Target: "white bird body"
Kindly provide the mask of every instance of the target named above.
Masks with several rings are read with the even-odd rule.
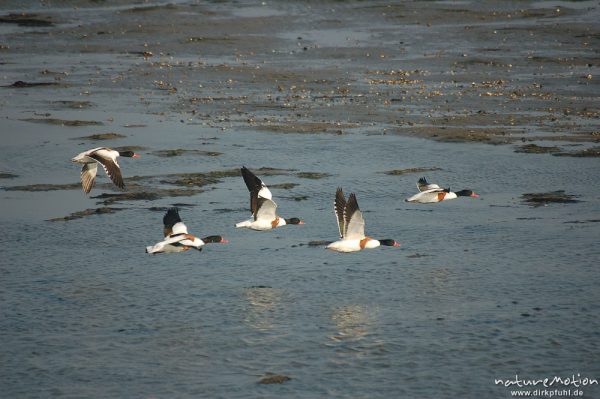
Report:
[[[270,230],[274,228],[283,226],[283,225],[287,224],[285,219],[277,216],[276,218],[272,219],[267,218],[249,219],[245,221],[240,222],[235,225],[236,228],[248,228],[254,230],[261,231],[265,231]]]
[[[333,250],[339,252],[354,252],[359,251],[363,249],[371,249],[379,247],[382,244],[377,240],[366,237],[362,240],[356,239],[348,239],[344,240],[344,239],[336,241],[328,245],[327,249]]]
[[[407,202],[430,203],[435,203],[443,201],[457,198],[456,193],[452,192],[448,192],[441,189],[434,189],[426,191],[420,192],[406,199]]]
[[[89,155],[95,154],[94,153],[101,157],[108,159],[112,159],[113,162],[116,162],[116,158],[119,156],[119,152],[111,149],[107,147],[96,147],[98,148],[91,149],[83,152],[72,158],[72,162],[83,163],[88,163],[97,162],[97,160]]]
[[[179,235],[171,236],[153,246],[146,247],[146,253],[169,253],[182,252],[194,248],[200,250],[205,244],[202,240],[196,237],[191,236],[191,238],[189,234],[183,234]]]

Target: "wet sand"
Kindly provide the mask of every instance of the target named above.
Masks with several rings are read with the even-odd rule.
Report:
[[[270,131],[277,133],[334,133],[355,132],[408,135],[452,142],[474,141],[497,144],[519,142],[557,141],[556,145],[573,142],[583,145],[600,141],[598,100],[600,75],[598,8],[595,2],[538,3],[534,2],[484,3],[417,2],[400,4],[347,2],[305,3],[178,3],[137,5],[124,2],[92,3],[72,1],[60,8],[46,7],[25,11],[25,16],[42,21],[39,25],[0,23],[2,31],[3,111],[13,117],[15,112],[35,114],[24,121],[83,125],[86,121],[61,121],[53,115],[78,102],[110,113],[125,108],[130,112],[146,113],[224,129]]]
[[[67,127],[87,127],[88,135],[72,138],[114,146],[123,137],[143,144],[147,116],[225,132],[256,132],[320,134],[384,134],[420,137],[446,142],[473,142],[514,145],[517,152],[596,158],[600,139],[599,83],[600,59],[597,50],[600,46],[599,9],[594,2],[535,3],[454,3],[439,2],[391,4],[374,2],[293,3],[287,4],[182,2],[139,4],[116,1],[102,5],[75,0],[60,7],[33,6],[26,10],[8,2],[0,22],[3,81],[0,110],[6,119]],[[153,148],[153,156],[219,156],[223,152],[173,147]],[[118,114],[124,110],[142,123],[122,123]],[[15,172],[6,164],[4,173]]]
[[[0,5],[0,181],[2,244],[1,285],[2,391],[14,397],[225,397],[229,398],[400,397],[475,398],[509,396],[509,391],[492,383],[520,372],[535,379],[579,372],[590,379],[599,376],[597,238],[600,230],[598,173],[600,45],[600,6],[595,1],[559,2],[369,2],[73,1],[30,4],[9,0]],[[370,234],[398,239],[403,245],[397,251],[382,249],[343,257],[322,248],[338,236],[331,205],[336,186],[357,192]],[[268,183],[285,217],[300,216],[307,224],[261,234],[233,229],[233,224],[248,217],[248,194],[238,171],[244,164]],[[192,232],[224,235],[231,244],[168,257],[144,256],[143,249],[161,238],[163,211],[177,205]],[[78,167],[69,160],[83,150],[103,145],[142,153],[139,159],[120,159],[127,191],[118,191],[102,173],[89,197],[81,192]],[[404,203],[421,175],[445,187],[475,189],[481,199],[463,198],[433,206]],[[597,387],[585,389],[584,397],[597,395]]]

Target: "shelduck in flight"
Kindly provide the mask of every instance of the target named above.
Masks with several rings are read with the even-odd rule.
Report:
[[[101,164],[107,175],[117,187],[122,189],[125,187],[117,159],[118,156],[138,158],[139,155],[131,151],[117,151],[107,147],[98,147],[81,153],[72,159],[72,162],[84,164],[81,171],[81,180],[83,191],[87,194],[90,192],[94,184],[97,173],[97,165]]]
[[[364,229],[365,222],[362,213],[359,208],[355,194],[351,192],[347,202],[341,188],[337,188],[334,204],[334,209],[341,239],[330,244],[325,248],[339,252],[355,252],[367,248],[375,248],[381,245],[387,246],[400,247],[399,243],[392,239],[377,240],[367,236],[365,236]]]
[[[204,245],[210,243],[227,243],[229,242],[219,235],[208,236],[201,239],[193,235],[188,233],[187,227],[180,219],[177,208],[170,208],[163,217],[164,231],[164,240],[152,246],[146,247],[146,252],[151,254],[180,252],[195,249],[201,251]]]
[[[429,203],[434,203],[454,199],[460,196],[477,198],[480,196],[473,191],[467,189],[455,192],[450,191],[450,188],[444,189],[438,185],[428,183],[426,179],[423,177],[418,180],[417,185],[420,192],[405,200],[406,202]]]
[[[250,193],[250,206],[253,218],[251,219],[235,224],[235,228],[248,228],[254,230],[262,231],[269,230],[289,224],[297,225],[305,223],[296,217],[288,219],[278,216],[276,212],[277,205],[272,199],[272,194],[266,185],[246,167],[242,167],[241,172],[245,183]]]

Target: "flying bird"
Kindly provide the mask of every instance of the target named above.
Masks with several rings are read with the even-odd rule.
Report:
[[[98,147],[81,153],[73,158],[71,162],[83,164],[81,171],[81,181],[83,190],[87,195],[94,185],[97,172],[97,165],[100,164],[107,175],[118,188],[124,189],[125,187],[117,159],[119,156],[136,158],[141,157],[132,151],[117,151],[107,147]]]
[[[276,214],[277,205],[272,199],[272,194],[266,185],[246,167],[242,167],[241,172],[245,183],[250,193],[250,207],[252,214],[252,218],[236,224],[235,228],[247,228],[260,231],[269,230],[289,224],[297,225],[305,223],[298,218],[284,218]]]
[[[187,227],[181,220],[177,208],[170,208],[163,217],[164,231],[164,240],[152,246],[146,247],[146,252],[151,254],[180,252],[195,249],[201,251],[204,245],[210,243],[227,243],[229,242],[219,235],[208,236],[201,239],[193,235],[188,233]]]
[[[417,185],[419,192],[416,194],[405,200],[406,202],[429,203],[434,203],[454,199],[460,196],[477,198],[480,196],[473,191],[467,189],[455,192],[452,192],[449,187],[445,189],[436,184],[429,184],[426,179],[423,177],[418,180]]]
[[[400,247],[399,243],[392,239],[388,239],[378,240],[365,235],[364,228],[365,224],[363,216],[360,210],[354,193],[350,193],[347,202],[343,193],[342,188],[337,187],[334,205],[334,211],[341,239],[330,244],[325,248],[339,252],[355,252],[367,248],[375,248],[381,245],[387,246]]]

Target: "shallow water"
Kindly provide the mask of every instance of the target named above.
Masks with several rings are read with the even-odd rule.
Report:
[[[597,159],[514,153],[513,145],[497,146],[473,143],[446,143],[386,133],[376,124],[343,130],[342,135],[271,132],[233,119],[212,126],[200,116],[179,111],[132,75],[133,85],[144,88],[132,92],[103,80],[106,73],[118,75],[139,61],[103,54],[75,63],[60,57],[47,58],[50,69],[72,64],[77,84],[63,89],[13,90],[2,102],[0,169],[20,176],[0,181],[3,187],[42,183],[61,184],[77,182],[79,168],[68,160],[77,153],[96,146],[142,145],[141,158],[120,161],[125,177],[266,167],[290,169],[290,173],[263,177],[266,184],[295,183],[293,189],[272,189],[282,217],[300,216],[307,224],[258,233],[232,227],[248,217],[248,194],[241,177],[227,177],[194,196],[111,204],[122,211],[62,222],[46,220],[102,205],[77,189],[40,192],[0,190],[1,261],[0,382],[2,397],[240,398],[391,397],[463,398],[510,397],[509,389],[494,384],[494,378],[571,376],[600,377],[599,273],[600,197]],[[338,238],[332,203],[337,185],[356,193],[371,237],[397,239],[403,246],[340,255],[307,243]],[[202,252],[149,256],[143,249],[161,239],[163,210],[150,209],[177,204],[190,231],[199,235],[223,234],[231,243],[207,246]],[[480,199],[462,198],[433,206],[405,203],[420,176],[453,189],[471,188],[481,195]],[[49,104],[53,100],[78,98],[90,64],[103,61],[98,80],[89,84],[91,109],[55,111]],[[532,208],[520,200],[522,193],[557,191],[576,195],[580,202]],[[70,127],[24,122],[35,111],[57,118],[104,121],[101,127]],[[223,152],[217,157],[191,155],[163,158],[150,154],[155,150],[183,148]],[[110,130],[128,135],[125,139],[95,143],[75,138]],[[383,172],[414,167],[439,167],[439,171],[393,176]],[[262,385],[257,382],[270,373],[290,376],[291,380],[280,385]],[[258,5],[236,13],[251,17],[279,15],[279,10],[260,12]],[[322,179],[300,178],[296,172],[326,172]],[[7,85],[19,79],[18,70],[6,69]],[[600,387],[583,387],[586,398],[600,394]],[[180,85],[192,93],[193,81]],[[20,53],[9,60],[24,62]],[[216,13],[227,5],[213,4]],[[149,103],[139,103],[142,91]],[[250,82],[241,88],[253,93]],[[102,172],[97,183],[108,182]],[[92,196],[108,191],[95,188]]]

